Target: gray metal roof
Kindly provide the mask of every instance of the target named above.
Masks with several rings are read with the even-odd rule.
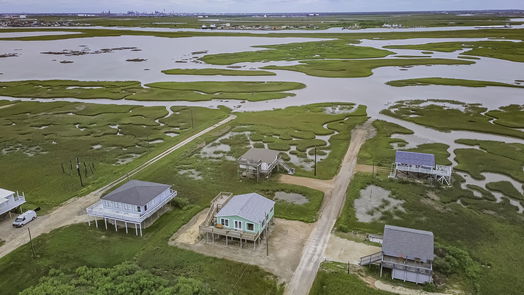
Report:
[[[269,213],[274,206],[275,202],[260,195],[256,193],[248,193],[250,194],[237,195],[231,198],[225,205],[216,215],[217,217],[234,216],[238,216],[247,220],[257,223],[261,223]]]
[[[422,153],[402,151],[396,151],[396,158],[395,162],[400,163],[412,165],[427,166],[435,167],[435,158],[433,154]]]
[[[432,232],[402,227],[387,225],[385,225],[384,230],[382,249],[384,255],[399,257],[403,257],[411,260],[420,259],[424,262],[430,260],[432,261],[434,257],[434,237]]]
[[[172,186],[164,184],[143,181],[137,180],[131,180],[103,197],[101,199],[117,202],[129,204],[137,206],[143,206],[163,192]]]
[[[277,159],[280,152],[268,149],[260,148],[252,148],[239,158],[239,160],[255,161],[256,162],[260,161],[266,163],[271,163],[275,161]]]

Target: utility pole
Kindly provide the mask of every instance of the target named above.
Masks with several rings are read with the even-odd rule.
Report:
[[[32,238],[29,226],[27,229],[28,229],[29,236],[31,248],[32,250],[32,257],[35,258],[36,256],[34,248],[32,241]]]
[[[194,124],[193,111],[194,110],[190,109],[191,119],[191,129],[195,128],[194,127]]]
[[[77,162],[76,166],[78,175],[80,179],[80,183],[82,187],[84,186],[82,176],[81,177],[80,164],[78,156],[77,159],[76,157]]]
[[[266,228],[266,256],[269,256],[269,242],[268,244],[269,237],[267,227]],[[266,225],[269,226],[269,225],[270,224]]]
[[[317,174],[317,146],[315,146],[314,149],[314,176],[318,175]]]

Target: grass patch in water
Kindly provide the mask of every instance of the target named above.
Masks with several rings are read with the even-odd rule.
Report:
[[[376,48],[350,45],[348,40],[335,40],[333,41],[323,41],[283,44],[274,45],[254,46],[257,48],[264,48],[265,50],[207,55],[201,58],[205,62],[209,64],[224,65],[229,65],[244,62],[290,61],[312,59],[345,59],[368,58],[382,58],[394,53],[393,52]]]
[[[485,115],[487,109],[476,104],[467,104],[462,102],[446,100],[414,100],[410,101],[400,101],[380,113],[396,118],[444,131],[459,130],[464,130],[502,135],[519,138],[524,138],[524,132],[497,124],[491,124],[492,117]],[[502,117],[507,117],[514,118],[519,115],[511,113],[507,114],[499,111],[498,115]]]
[[[107,81],[84,81],[62,80],[46,80],[40,81],[34,80],[32,81],[22,81],[0,82],[0,95],[15,97],[46,98],[66,98],[95,99],[104,98],[117,100],[121,99],[145,101],[175,101],[179,100],[190,101],[205,101],[215,99],[230,99],[255,101],[278,99],[295,95],[286,91],[302,89],[306,85],[295,82],[216,82],[160,82],[147,84],[143,88],[140,82],[134,81],[111,82]]]
[[[314,60],[302,61],[299,65],[287,66],[267,66],[262,69],[279,70],[288,70],[300,72],[313,76],[323,77],[344,78],[366,77],[372,75],[372,70],[377,68],[384,67],[422,66],[437,65],[469,65],[475,63],[471,61],[452,59],[430,58],[411,58],[409,59],[377,59],[355,60]]]
[[[204,69],[184,69],[174,68],[176,69],[163,70],[162,73],[170,75],[210,75],[233,76],[275,76],[276,74],[272,72],[268,71],[256,70],[243,70],[221,69],[208,68]]]
[[[432,78],[417,78],[413,79],[397,80],[386,82],[387,85],[398,87],[413,86],[443,85],[448,86],[453,86],[476,87],[486,87],[490,86],[499,87],[503,87],[524,88],[524,86],[498,82],[488,81],[470,80],[462,79],[444,78],[434,77]]]

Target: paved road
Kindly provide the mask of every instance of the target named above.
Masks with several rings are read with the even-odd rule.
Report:
[[[84,196],[71,199],[52,211],[48,214],[40,217],[26,226],[30,228],[33,239],[42,234],[47,233],[55,229],[68,225],[87,221],[86,208],[98,200],[102,194],[127,178],[131,177],[165,157],[203,135],[235,119],[237,117],[231,114],[229,117],[205,129],[173,146],[134,169],[103,187]],[[17,248],[25,244],[29,241],[27,229],[22,228],[20,229],[4,230],[0,229],[0,233],[2,233],[2,237],[6,242],[0,249],[0,258],[8,254]],[[4,238],[4,231],[8,232],[8,236]],[[8,223],[7,227],[12,226]]]
[[[311,233],[304,246],[301,260],[295,271],[291,280],[287,286],[284,294],[295,295],[307,295],[314,281],[321,262],[322,262],[331,231],[340,212],[344,204],[347,188],[354,173],[356,165],[358,153],[362,145],[370,134],[372,129],[370,120],[361,126],[353,130],[350,145],[344,159],[339,172],[332,181],[333,185],[331,190],[326,193],[320,213],[320,217]]]

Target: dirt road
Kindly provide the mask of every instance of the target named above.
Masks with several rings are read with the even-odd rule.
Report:
[[[69,200],[46,215],[38,217],[36,220],[28,224],[33,238],[61,227],[68,225],[87,221],[86,208],[98,200],[102,194],[127,178],[131,177],[177,150],[190,143],[194,140],[203,135],[235,119],[237,117],[231,114],[229,117],[203,130],[173,146],[134,169],[103,187],[84,196],[74,198]],[[0,247],[0,258],[8,254],[29,241],[27,229],[23,228],[22,229],[6,230],[8,237],[1,237],[6,241],[4,245]]]
[[[301,295],[307,295],[315,279],[319,266],[323,259],[324,255],[330,236],[331,231],[343,205],[345,200],[346,190],[355,171],[358,153],[362,145],[370,134],[372,129],[370,120],[363,125],[353,129],[350,145],[344,158],[339,172],[333,180],[333,185],[331,190],[327,192],[324,199],[324,203],[321,209],[320,217],[305,244],[300,262],[295,271],[290,282],[287,287],[284,294]]]

